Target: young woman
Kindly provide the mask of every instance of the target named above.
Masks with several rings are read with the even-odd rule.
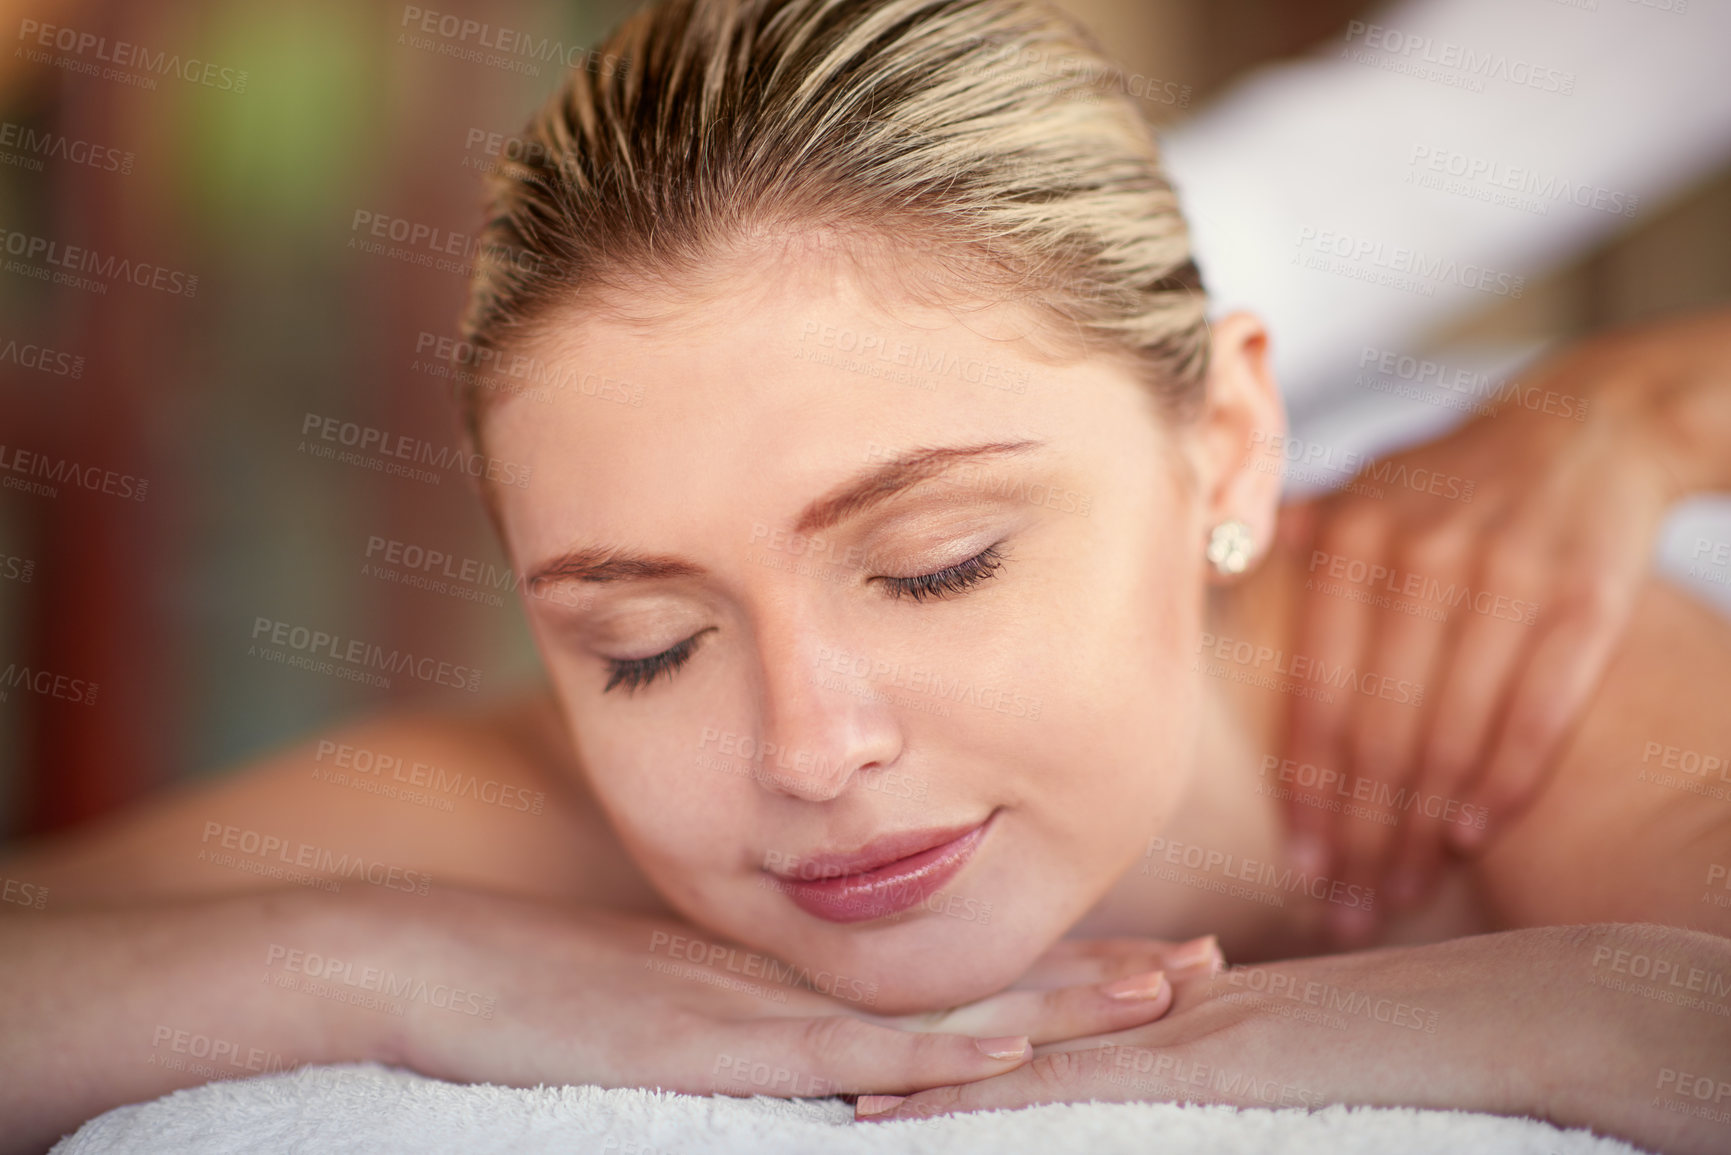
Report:
[[[1088,1099],[1187,1098],[1256,1105],[1404,1104],[1536,1115],[1676,1151],[1718,1150],[1731,1134],[1731,825],[1724,808],[1676,786],[1730,747],[1731,627],[1663,585],[1631,579],[1629,620],[1541,788],[1474,861],[1454,862],[1392,917],[1374,885],[1285,854],[1284,803],[1319,782],[1382,828],[1391,814],[1434,841],[1483,813],[1473,794],[1379,791],[1368,748],[1305,762],[1288,734],[1292,703],[1340,703],[1418,736],[1451,734],[1426,658],[1304,640],[1319,554],[1361,559],[1459,508],[1427,481],[1334,517],[1277,519],[1282,412],[1258,322],[1240,313],[1211,324],[1180,216],[1136,107],[1071,23],[1021,0],[701,0],[642,11],[604,47],[627,67],[573,76],[532,125],[533,159],[498,174],[465,336],[510,371],[470,378],[462,404],[477,449],[531,482],[484,491],[523,588],[551,690],[472,716],[383,717],[312,739],[227,780],[6,862],[6,875],[48,889],[53,908],[6,921],[5,1101],[19,1151],[104,1108],[209,1077],[163,1060],[202,1039],[237,1072],[373,1057],[455,1080],[658,1086],[701,1093],[858,1094],[862,1118]],[[1619,460],[1711,461],[1701,414],[1720,420],[1725,322],[1711,317],[1599,345],[1703,386],[1608,395]],[[1518,447],[1567,459],[1539,419],[1501,422],[1397,460],[1495,488]],[[1630,467],[1621,493],[1641,512],[1715,476]],[[1343,938],[1385,949],[1320,954]]]

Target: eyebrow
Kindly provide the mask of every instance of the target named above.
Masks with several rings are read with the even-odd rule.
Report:
[[[954,447],[925,448],[908,451],[847,481],[807,505],[796,520],[794,534],[806,537],[841,523],[950,468],[959,461],[1018,454],[1043,446],[1043,441],[1028,439]],[[538,566],[524,583],[532,591],[551,581],[611,582],[705,575],[706,568],[676,556],[643,554],[613,547],[591,547],[571,550]]]

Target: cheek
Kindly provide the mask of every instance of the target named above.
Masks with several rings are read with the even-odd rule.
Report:
[[[1201,703],[1200,675],[1195,666],[1196,641],[1201,624],[1204,587],[1195,554],[1178,546],[1185,539],[1182,511],[1152,503],[1116,525],[1144,528],[1103,539],[1091,555],[1102,576],[1075,597],[1079,612],[1052,636],[1061,638],[1047,682],[1056,699],[1036,740],[1045,769],[1041,786],[1050,823],[1078,857],[1110,870],[1170,813],[1189,782]]]
[[[688,906],[721,876],[736,874],[743,862],[741,832],[750,828],[751,791],[758,789],[750,776],[752,767],[732,733],[666,718],[666,725],[623,724],[603,703],[573,702],[556,674],[556,690],[564,701],[574,748],[586,783],[634,866],[674,903]]]

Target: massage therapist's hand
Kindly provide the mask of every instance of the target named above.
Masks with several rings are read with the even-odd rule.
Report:
[[[1522,930],[1419,947],[1327,956],[1234,969],[1189,983],[1197,988],[1183,1005],[1158,1022],[1106,1036],[1039,1047],[1033,1061],[1005,1075],[904,1097],[862,1096],[855,1118],[874,1122],[1056,1102],[1113,1101],[1185,1101],[1253,1107],[1318,1107],[1331,1103],[1452,1109],[1541,1117],[1566,1127],[1586,1125],[1667,1152],[1725,1151],[1731,1134],[1731,1025],[1680,998],[1649,999],[1621,986],[1637,958],[1665,963],[1676,995],[1702,989],[1701,975],[1723,974],[1731,958],[1731,940],[1667,927],[1603,925]]]
[[[865,1092],[901,1093],[998,1075],[1027,1061],[1032,1047],[1147,1023],[1167,1012],[1172,989],[1162,974],[1210,973],[1220,959],[1212,938],[1180,945],[1134,940],[1061,944],[1032,967],[1023,985],[952,1010],[900,1016],[874,1014],[875,986],[853,975],[809,974],[684,923],[583,911],[475,892],[449,892],[436,912],[412,913],[394,948],[344,962],[347,979],[373,965],[463,991],[447,1010],[411,1000],[380,1050],[383,1058],[447,1080],[533,1085],[543,1082],[656,1087],[699,1094],[813,1096]]]
[[[1614,650],[1648,566],[1655,535],[1669,505],[1692,492],[1731,487],[1731,310],[1593,337],[1500,387],[1495,415],[1476,418],[1440,440],[1371,464],[1343,491],[1283,511],[1282,535],[1303,566],[1304,593],[1295,651],[1325,669],[1357,670],[1358,684],[1333,686],[1330,700],[1294,697],[1288,763],[1270,771],[1270,785],[1294,792],[1289,804],[1295,859],[1331,877],[1373,887],[1398,907],[1414,905],[1432,890],[1445,850],[1476,851],[1536,794]],[[1342,907],[1335,929],[1349,946],[1371,931]]]

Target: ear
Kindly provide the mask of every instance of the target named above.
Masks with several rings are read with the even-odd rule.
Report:
[[[1251,564],[1266,555],[1275,532],[1281,487],[1281,457],[1267,453],[1268,445],[1279,445],[1287,427],[1284,405],[1267,363],[1268,334],[1260,319],[1247,312],[1233,312],[1213,324],[1205,403],[1192,440],[1204,530],[1203,550],[1214,527],[1228,521],[1239,521],[1249,528]],[[1222,584],[1236,579],[1207,566],[1211,579]]]

